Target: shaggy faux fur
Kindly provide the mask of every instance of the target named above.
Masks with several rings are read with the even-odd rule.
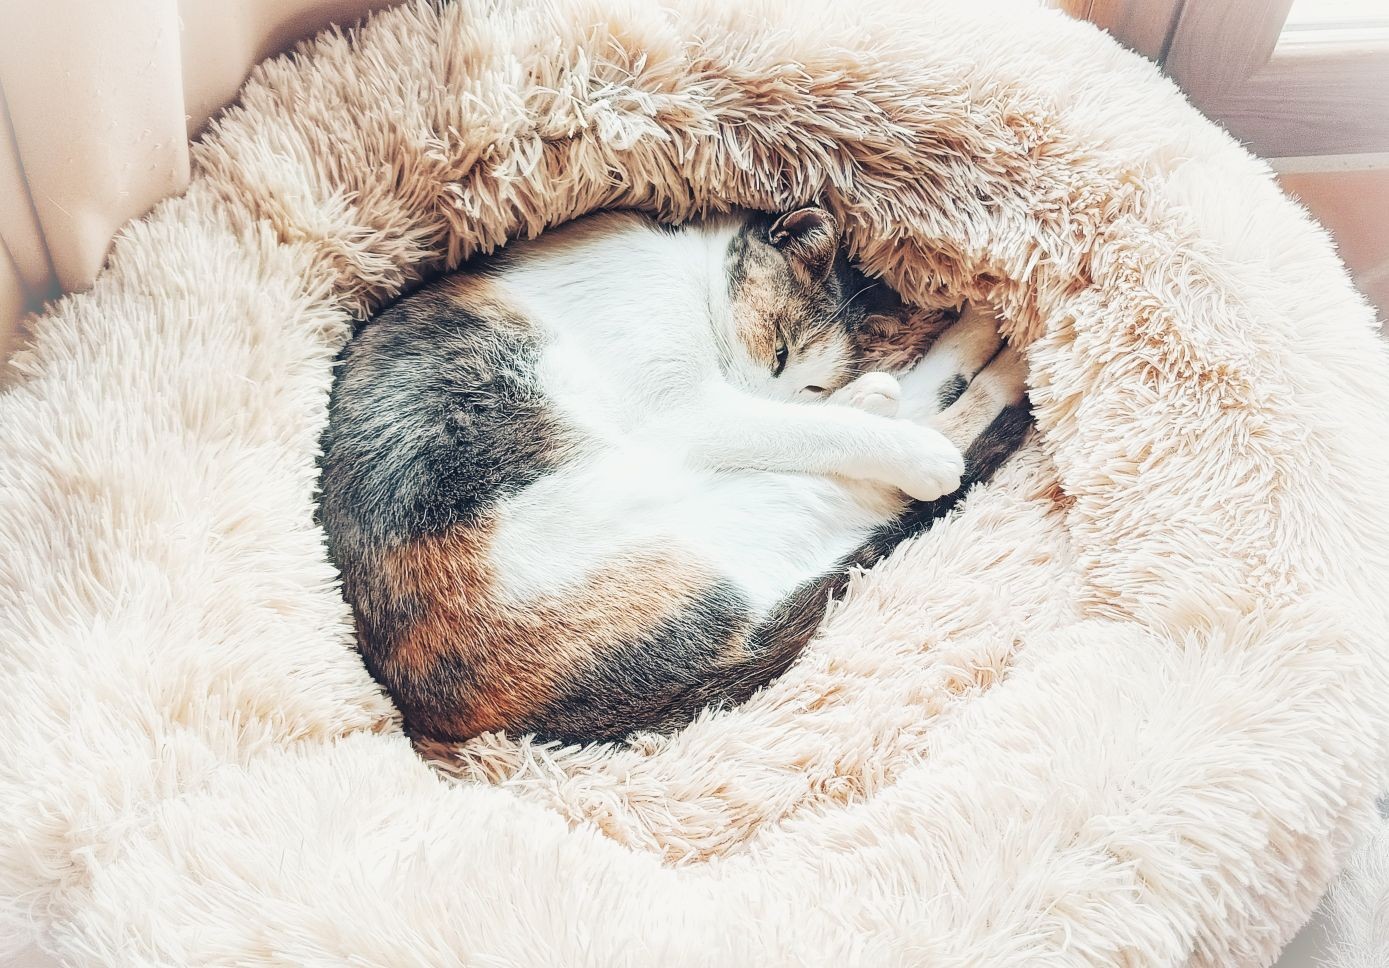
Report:
[[[1325,234],[1277,190],[1268,169],[1198,115],[1152,67],[1059,13],[981,3],[622,3],[617,0],[478,1],[402,8],[264,65],[198,148],[194,185],[124,233],[94,290],[56,304],[12,367],[0,406],[0,891],[8,950],[33,942],[73,964],[879,965],[1266,964],[1304,919],[1373,813],[1389,746],[1389,361]],[[358,318],[432,271],[602,205],[635,205],[676,219],[711,205],[785,208],[817,198],[835,208],[865,265],[923,304],[992,299],[1029,359],[1038,430],[1029,448],[956,516],[860,579],[798,666],[743,708],[706,716],[681,734],[617,749],[553,750],[496,736],[420,758],[362,666],[314,517],[315,455],[335,353]]]
[[[1329,964],[1338,968],[1383,968],[1389,964],[1389,798],[1380,803],[1383,818],[1376,832],[1356,850],[1346,868],[1338,878],[1327,898],[1325,912],[1331,923],[1331,949]]]

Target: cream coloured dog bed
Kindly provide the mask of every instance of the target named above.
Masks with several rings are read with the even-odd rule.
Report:
[[[32,942],[73,964],[881,965],[1266,964],[1301,922],[1372,815],[1389,731],[1389,454],[1389,362],[1325,235],[1276,189],[1268,170],[1195,112],[1153,69],[1088,28],[1031,7],[919,3],[623,3],[616,0],[476,1],[400,8],[264,65],[198,149],[192,188],[125,232],[93,291],[64,300],[39,322],[0,399],[0,736],[1,956]],[[411,749],[360,662],[313,516],[316,447],[335,353],[358,318],[429,271],[603,205],[637,205],[674,217],[725,203],[776,210],[817,197],[837,208],[865,264],[922,304],[991,299],[1029,360],[1038,428],[1030,447],[958,514],[858,581],[800,664],[747,705],[631,748],[554,751],[498,737],[443,751],[444,774]]]

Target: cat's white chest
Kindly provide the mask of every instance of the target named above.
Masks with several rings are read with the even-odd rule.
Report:
[[[492,555],[503,594],[517,602],[555,594],[578,593],[596,570],[613,561],[634,560],[644,552],[670,553],[733,583],[755,616],[764,615],[800,584],[815,577],[856,546],[879,519],[880,512],[871,511],[840,484],[808,475],[753,471],[719,472],[689,466],[677,450],[646,443],[608,448],[539,481],[502,503],[496,514]]]
[[[661,238],[644,229],[636,235],[618,235],[564,257],[524,265],[504,282],[512,300],[536,325],[541,337],[535,377],[549,408],[586,438],[562,467],[508,498],[497,508],[492,553],[500,593],[519,603],[547,595],[577,593],[604,564],[638,560],[642,552],[663,552],[737,588],[754,615],[762,616],[803,582],[818,576],[856,546],[881,518],[884,509],[856,497],[842,482],[806,474],[716,469],[690,459],[692,439],[701,438],[701,405],[727,387],[712,320],[727,310],[722,261],[708,255],[724,251],[727,240]]]

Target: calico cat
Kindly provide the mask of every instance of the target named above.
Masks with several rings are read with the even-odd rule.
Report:
[[[962,483],[984,478],[1015,448],[1027,426],[1020,359],[1000,343],[993,317],[970,309],[905,376],[869,371],[872,341],[897,310],[874,311],[874,285],[845,259],[832,214],[810,206],[776,217],[747,213],[669,228],[635,212],[592,215],[450,275],[391,306],[363,327],[343,351],[323,442],[321,519],[356,618],[362,656],[417,734],[452,741],[499,729],[570,741],[617,739],[637,729],[675,727],[711,703],[737,703],[789,667],[856,566],[869,566],[950,507]]]

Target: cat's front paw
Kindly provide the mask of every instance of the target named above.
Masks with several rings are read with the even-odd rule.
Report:
[[[906,443],[908,456],[892,483],[910,497],[919,501],[932,501],[959,490],[965,469],[963,454],[953,443],[942,434],[930,428],[903,422],[903,426],[910,429]]]
[[[898,413],[901,397],[901,388],[897,379],[886,372],[870,372],[860,376],[833,393],[828,401],[884,417],[895,417]]]

